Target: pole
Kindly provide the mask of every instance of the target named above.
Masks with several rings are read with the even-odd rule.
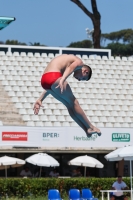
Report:
[[[84,177],[86,177],[86,167],[85,165],[84,173]]]
[[[41,168],[40,166],[40,173],[39,177],[41,177],[42,166]]]
[[[131,200],[132,200],[132,160],[130,160],[130,176],[131,188]]]
[[[7,179],[7,168],[5,164],[5,176]]]

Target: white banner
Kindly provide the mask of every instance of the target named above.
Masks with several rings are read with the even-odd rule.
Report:
[[[133,128],[100,128],[101,132],[102,132],[102,136],[99,137],[97,134],[93,134],[92,138],[87,138],[86,134],[85,133],[81,128],[77,127],[29,127],[9,126],[1,126],[0,129],[1,138],[0,139],[0,146],[14,146],[35,147],[60,148],[84,148],[82,149],[89,148],[102,148],[122,147],[126,145],[133,145]]]

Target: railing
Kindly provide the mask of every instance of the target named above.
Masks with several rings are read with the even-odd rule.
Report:
[[[83,48],[74,48],[58,47],[52,47],[36,46],[29,46],[23,45],[25,46],[15,45],[0,45],[0,51],[11,52],[12,52],[12,53],[16,51],[21,52],[31,52],[36,53],[34,52],[44,53],[44,52],[48,53],[52,53],[57,54],[55,53],[62,54],[72,54],[77,55],[75,54],[86,55],[94,55],[107,56],[109,59],[111,55],[111,50],[109,49],[99,49]]]

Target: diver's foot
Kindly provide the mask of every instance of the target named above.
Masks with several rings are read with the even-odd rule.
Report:
[[[98,136],[101,136],[101,132],[98,128],[95,127],[91,128],[87,129],[87,130],[86,134],[89,139],[92,135],[93,134],[98,134]]]

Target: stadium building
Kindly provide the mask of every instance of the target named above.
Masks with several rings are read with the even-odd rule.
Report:
[[[129,176],[129,163],[124,161],[116,162],[107,162],[104,157],[108,153],[117,148],[133,144],[133,57],[113,57],[110,50],[92,49],[88,50],[84,49],[39,47],[23,46],[0,45],[0,87],[1,91],[0,102],[0,156],[7,155],[11,155],[23,159],[35,153],[42,152],[48,153],[58,160],[60,164],[59,171],[61,176],[70,176],[71,171],[76,167],[67,165],[69,160],[79,155],[89,155],[94,157],[101,161],[104,165],[103,169],[88,168],[90,176],[103,177],[115,176],[119,173],[125,176]],[[43,90],[40,84],[40,80],[44,70],[47,65],[54,57],[64,53],[76,55],[92,68],[93,74],[90,82],[79,82],[71,76],[67,79],[72,89],[81,106],[92,123],[100,129],[102,133],[101,137],[94,134],[91,138],[87,138],[84,132],[71,118],[66,110],[65,106],[49,95],[43,102],[44,108],[40,110],[39,115],[34,115],[33,109],[33,105],[37,99],[41,94]],[[19,175],[20,168],[15,169],[10,169],[10,174]],[[0,177],[2,173],[0,170]]]

